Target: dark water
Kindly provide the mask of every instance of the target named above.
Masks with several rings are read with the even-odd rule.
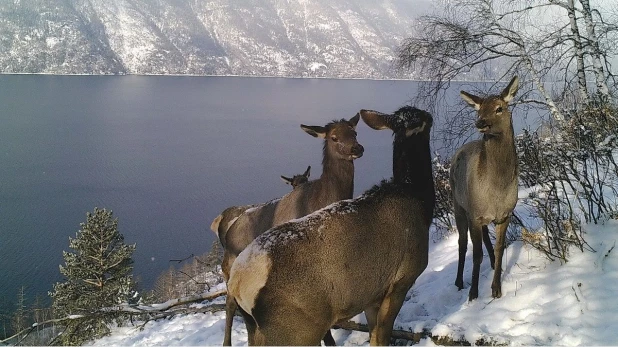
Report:
[[[19,287],[24,285],[29,305],[37,293],[45,297],[53,284],[62,279],[57,266],[63,264],[62,251],[67,250],[69,237],[74,237],[87,212],[96,207],[111,209],[119,220],[119,228],[127,243],[137,243],[134,274],[140,278],[143,289],[150,289],[157,276],[171,265],[169,260],[207,252],[215,238],[209,227],[212,220],[227,206],[260,202],[283,195],[290,189],[278,176],[302,173],[308,164],[312,166],[312,179],[320,176],[322,143],[301,130],[298,124],[323,125],[333,119],[353,117],[361,107],[390,112],[412,99],[415,83],[406,81],[325,80],[212,77],[158,77],[28,76],[0,75],[0,310],[13,310]],[[358,127],[358,139],[365,147],[365,155],[356,162],[356,195],[391,174],[391,133],[371,130],[361,122]]]

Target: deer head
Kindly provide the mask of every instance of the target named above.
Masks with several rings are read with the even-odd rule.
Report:
[[[460,93],[461,97],[471,106],[477,110],[478,117],[475,125],[479,131],[485,135],[492,137],[501,135],[512,128],[512,122],[511,113],[508,109],[508,105],[515,95],[518,89],[518,77],[515,76],[506,88],[502,91],[500,95],[494,95],[484,98],[462,91]]]
[[[353,160],[362,157],[364,150],[363,146],[359,144],[356,138],[357,134],[355,129],[360,117],[359,113],[349,120],[334,121],[324,126],[309,126],[301,124],[301,128],[306,132],[315,137],[325,139],[325,146],[334,157],[338,159]]]
[[[311,166],[309,166],[303,174],[295,175],[294,176],[290,178],[282,175],[281,178],[286,184],[289,184],[294,188],[304,183],[308,182],[308,178],[309,180]]]

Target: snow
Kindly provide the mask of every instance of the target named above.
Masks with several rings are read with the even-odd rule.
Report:
[[[550,262],[538,251],[520,242],[515,242],[506,249],[503,266],[502,298],[492,300],[490,287],[493,273],[486,255],[482,264],[478,299],[469,303],[467,299],[471,276],[471,246],[469,244],[464,277],[466,287],[459,292],[454,284],[457,265],[457,234],[452,234],[441,240],[431,241],[428,267],[411,290],[396,320],[395,329],[419,331],[425,329],[435,336],[446,336],[458,340],[477,341],[481,339],[499,344],[516,345],[555,345],[564,346],[587,345],[618,345],[618,335],[614,330],[618,323],[618,288],[615,284],[618,277],[618,249],[614,250],[618,234],[618,220],[609,220],[603,225],[585,225],[586,240],[596,252],[582,252],[572,248],[569,263]],[[148,346],[167,345],[221,345],[223,339],[225,312],[216,312],[181,316],[168,320],[149,322],[140,330],[140,323],[127,327],[113,328],[111,335],[95,341],[94,345]],[[336,341],[341,345],[368,345],[368,333],[332,330]],[[247,334],[241,318],[235,317],[232,339],[233,345],[247,345]],[[361,314],[352,320],[365,323],[365,316]],[[430,339],[423,339],[420,345],[434,345]],[[214,292],[225,288],[224,283],[210,290]],[[223,303],[225,298],[219,297],[214,303]]]

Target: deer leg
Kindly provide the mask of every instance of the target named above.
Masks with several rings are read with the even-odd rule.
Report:
[[[494,250],[491,241],[489,233],[488,226],[484,225],[482,229],[483,231],[483,240],[484,244],[489,256],[492,269],[494,269],[495,263],[495,259]]]
[[[376,346],[389,346],[392,333],[394,322],[404,302],[407,291],[411,286],[406,286],[401,283],[394,285],[391,289],[385,296],[378,311],[375,330],[375,333],[371,334],[370,339],[370,345]]]
[[[224,339],[223,346],[231,346],[231,332],[233,324],[233,320],[235,312],[238,306],[236,301],[233,297],[228,294],[226,297],[226,318],[224,335]]]
[[[469,221],[470,227],[470,236],[472,241],[473,249],[473,263],[472,280],[472,284],[469,293],[469,301],[473,300],[478,298],[478,287],[480,272],[480,266],[482,262],[483,257],[482,248],[482,225],[477,221]]]
[[[365,316],[366,316],[369,333],[370,340],[371,340],[371,336],[376,334],[375,330],[377,322],[377,317],[380,306],[378,305],[379,306],[374,306],[366,308],[365,311]]]
[[[326,332],[330,327],[327,322],[317,322],[296,309],[291,310],[277,311],[277,317],[271,317],[263,321],[259,320],[260,324],[257,329],[254,342],[259,345],[274,346],[320,346]]]
[[[251,345],[256,345],[256,333],[257,325],[253,317],[246,312],[240,307],[239,310],[243,316],[248,334],[248,345],[253,346]],[[228,326],[227,325],[227,316],[226,319],[226,336],[224,337],[224,341],[228,338],[227,333]],[[227,299],[226,301],[226,308],[227,306]],[[234,303],[236,301],[233,299]],[[230,328],[231,330],[231,323]],[[231,335],[230,338],[231,341]],[[224,344],[225,346],[225,341]]]
[[[509,220],[507,217],[506,221],[500,224],[496,224],[496,242],[494,251],[495,253],[495,266],[493,279],[492,284],[492,297],[496,298],[500,298],[502,296],[501,289],[502,260],[505,246],[505,241],[507,228],[509,224]]]
[[[327,346],[336,346],[336,343],[333,336],[332,335],[331,331],[329,329],[322,339],[324,341],[324,345]]]
[[[459,236],[459,257],[457,275],[455,283],[459,290],[463,289],[464,286],[463,281],[463,274],[467,249],[468,239],[468,221],[465,210],[464,210],[456,204],[454,209],[456,224],[458,230]]]

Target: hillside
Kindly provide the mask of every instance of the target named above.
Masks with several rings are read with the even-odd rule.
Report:
[[[586,240],[596,252],[580,252],[573,248],[569,263],[549,262],[543,254],[519,241],[507,248],[503,268],[503,298],[492,300],[490,288],[492,273],[487,256],[482,264],[479,288],[479,299],[472,302],[467,301],[469,281],[461,292],[454,285],[457,263],[457,234],[431,243],[428,267],[412,289],[395,323],[396,329],[420,332],[424,330],[434,336],[448,337],[454,340],[512,345],[548,345],[565,346],[588,345],[618,345],[618,337],[613,330],[618,324],[618,319],[614,313],[618,310],[618,290],[613,284],[618,276],[618,255],[614,248],[618,234],[618,220],[609,220],[603,225],[586,225]],[[95,341],[94,345],[152,346],[165,345],[220,345],[223,340],[225,312],[181,316],[174,319],[147,323],[141,331],[139,323],[133,327],[115,328],[111,336]],[[338,345],[368,345],[368,333],[332,330]],[[242,319],[236,317],[232,339],[233,345],[247,345],[247,335]],[[468,282],[471,277],[471,266],[467,266],[464,275]],[[467,264],[472,264],[471,247],[468,247]],[[420,345],[434,345],[431,339],[423,339]],[[364,317],[361,313],[355,320],[364,323]],[[222,284],[213,291],[226,287]],[[219,298],[217,303],[222,303],[224,298]]]
[[[428,8],[429,1],[395,0],[388,1],[320,0],[315,1],[297,0],[74,0],[12,0],[0,2],[0,73],[97,74],[175,74],[358,78],[409,78],[415,75],[394,70],[393,62],[400,41],[411,33],[413,20],[422,8]]]

